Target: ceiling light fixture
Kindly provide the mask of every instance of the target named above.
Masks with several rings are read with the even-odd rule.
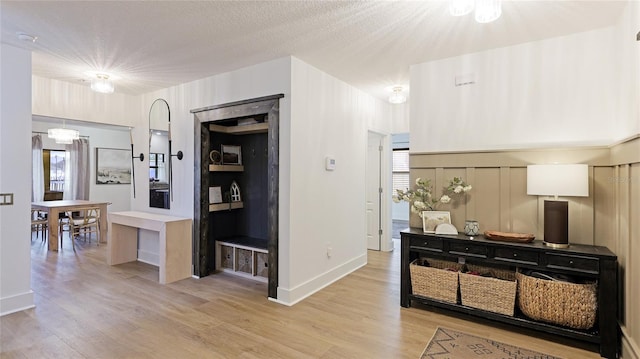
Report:
[[[479,23],[488,23],[496,20],[500,17],[502,12],[501,5],[501,0],[476,0],[475,20]]]
[[[452,16],[462,16],[468,14],[475,9],[474,19],[479,23],[488,23],[496,20],[502,15],[501,0],[450,0],[449,7],[449,11]]]
[[[19,40],[29,42],[35,43],[38,38],[37,36],[32,35],[22,32],[17,32],[16,35]]]
[[[110,76],[108,74],[100,73],[95,74],[95,78],[91,79],[91,90],[101,93],[109,94],[114,92],[114,88],[113,81],[109,80]]]
[[[406,102],[407,97],[403,94],[403,90],[404,90],[402,86],[394,86],[392,90],[393,92],[389,98],[389,102],[393,104],[400,104]]]
[[[453,16],[462,16],[470,13],[474,8],[474,0],[451,0],[449,6],[450,14]]]
[[[72,144],[74,140],[79,140],[79,131],[71,129],[67,129],[65,125],[65,121],[63,119],[63,124],[62,128],[58,128],[48,129],[48,138],[54,139],[56,143],[61,144]]]

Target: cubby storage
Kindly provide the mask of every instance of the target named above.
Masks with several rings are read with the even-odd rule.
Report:
[[[216,261],[217,265],[217,270],[252,279],[263,282],[267,282],[268,276],[268,255],[266,247],[260,248],[248,246],[249,245],[261,245],[265,241],[249,238],[238,237],[236,238],[228,238],[227,241],[216,241],[216,252],[218,257]]]

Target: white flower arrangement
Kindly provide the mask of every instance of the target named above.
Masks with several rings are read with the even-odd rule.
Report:
[[[393,201],[397,203],[401,201],[406,201],[410,203],[411,212],[417,214],[422,217],[422,211],[431,211],[436,210],[439,204],[446,204],[451,202],[453,198],[469,192],[473,187],[464,182],[462,178],[458,177],[454,177],[445,189],[443,195],[438,198],[433,198],[432,191],[431,181],[428,179],[417,178],[415,182],[416,186],[415,190],[408,189],[404,191],[402,190],[396,190],[396,194],[393,197]]]

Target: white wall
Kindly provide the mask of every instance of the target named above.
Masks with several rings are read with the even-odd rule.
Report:
[[[130,138],[128,128],[118,129],[113,129],[101,128],[93,126],[81,126],[76,124],[66,123],[65,127],[78,130],[82,136],[88,136],[90,156],[90,186],[89,199],[97,201],[105,201],[113,203],[108,207],[108,211],[122,211],[129,210],[131,206],[131,198],[133,194],[133,189],[131,185],[117,184],[96,184],[96,148],[112,148],[130,150]],[[36,116],[32,122],[32,131],[45,132],[50,128],[59,127],[61,125],[43,121],[39,121]],[[45,134],[42,135],[43,149],[54,149],[65,150],[65,145],[57,144]],[[135,172],[136,177],[148,178],[148,171],[146,172]],[[136,188],[136,195],[142,189]]]
[[[406,133],[410,132],[410,125],[409,127],[410,119],[410,101],[402,104],[397,104],[391,105],[392,115],[392,134]]]
[[[36,115],[77,120],[126,126],[130,126],[137,121],[140,115],[136,110],[139,106],[140,96],[133,96],[119,93],[116,82],[116,92],[109,94],[103,94],[92,91],[88,85],[79,84],[33,76],[33,90],[32,113]]]
[[[139,194],[132,204],[134,210],[192,218],[194,209],[194,170],[201,165],[194,162],[194,117],[190,110],[231,102],[282,93],[286,96],[280,100],[280,153],[286,153],[290,150],[288,138],[290,119],[290,58],[283,58],[263,63],[150,93],[144,95],[138,107],[138,117],[135,124],[134,143],[148,143],[149,110],[153,102],[159,98],[165,99],[170,108],[172,139],[172,150],[174,154],[181,150],[185,157],[180,161],[173,157],[173,185],[174,197],[169,210],[149,207],[148,178],[136,178],[136,188],[140,188]],[[280,240],[281,246],[288,241],[288,208],[287,204],[288,191],[288,163],[281,159],[280,168]],[[157,234],[146,231],[139,231],[139,259],[148,263],[157,264],[158,251]],[[148,162],[136,164],[136,173],[148,173]],[[281,272],[281,278],[286,278],[287,273]],[[148,148],[141,150],[148,156]]]
[[[617,120],[613,129],[615,138],[618,140],[626,138],[631,135],[640,133],[640,42],[636,41],[636,36],[640,29],[640,1],[629,1],[628,8],[623,14],[619,23],[615,28],[616,59],[617,63],[613,67],[616,72],[616,80],[619,84],[616,95],[618,102],[618,107]]]
[[[292,62],[291,137],[291,151],[282,153],[288,154],[291,168],[290,179],[290,239],[288,252],[281,252],[280,256],[287,256],[289,278],[281,282],[278,291],[278,299],[290,303],[294,303],[317,290],[366,263],[365,166],[368,129],[386,135],[391,133],[391,111],[390,106],[295,58]],[[326,171],[323,164],[327,155],[336,159],[335,171]],[[332,257],[327,256],[327,246],[332,247]],[[386,148],[390,149],[390,135],[388,137]],[[390,174],[389,163],[385,163],[386,169]],[[386,218],[390,218],[390,205],[387,214]]]
[[[27,51],[0,43],[1,62],[0,66],[0,135],[0,193],[14,193],[14,205],[0,207],[0,316],[33,307],[34,301],[30,278],[30,244],[27,239],[30,235],[30,214],[31,190],[29,178],[31,178],[31,143],[30,139],[31,123],[31,53]]]
[[[280,100],[279,275],[278,300],[285,304],[293,304],[346,274],[366,262],[364,187],[364,171],[367,129],[387,134],[391,132],[391,114],[389,106],[322,72],[295,58],[287,57],[144,95],[140,120],[135,127],[148,127],[148,121],[145,117],[152,102],[157,98],[166,98],[171,110],[172,133],[174,152],[181,149],[186,156],[181,162],[174,159],[174,199],[169,210],[148,208],[148,198],[138,197],[134,202],[134,209],[150,212],[165,213],[193,218],[193,173],[194,163],[193,152],[194,120],[190,110],[225,103],[281,93],[286,96]],[[329,154],[337,159],[337,170],[331,173],[324,170],[324,159]],[[327,258],[327,242],[331,242],[333,257]],[[144,131],[139,131],[134,141],[141,142]],[[152,252],[155,248],[140,248]]]
[[[609,144],[613,139],[624,137],[611,123],[618,122],[620,86],[615,68],[620,64],[615,28],[605,28],[598,30],[455,57],[411,66],[411,136],[412,152],[539,147],[543,146]],[[476,84],[458,87],[453,86],[455,75],[475,73]]]
[[[281,135],[281,139],[288,133],[290,87],[289,58],[283,58],[267,62],[161,90],[143,95],[138,107],[138,116],[135,124],[134,143],[148,144],[146,148],[140,150],[148,154],[149,109],[156,98],[163,98],[168,102],[170,109],[172,137],[172,150],[174,154],[181,150],[185,157],[180,161],[173,157],[173,172],[174,196],[170,210],[149,208],[148,178],[137,178],[137,188],[143,189],[132,205],[135,210],[193,218],[193,202],[194,166],[200,166],[194,163],[194,119],[189,110],[225,103],[281,93],[286,97],[280,100]],[[137,163],[136,173],[148,173],[148,163]],[[281,140],[281,152],[288,149],[288,142]]]

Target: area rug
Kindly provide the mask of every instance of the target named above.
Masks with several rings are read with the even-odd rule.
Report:
[[[446,328],[438,327],[436,331],[419,359],[529,359],[560,359],[560,358],[488,339],[457,331]]]

